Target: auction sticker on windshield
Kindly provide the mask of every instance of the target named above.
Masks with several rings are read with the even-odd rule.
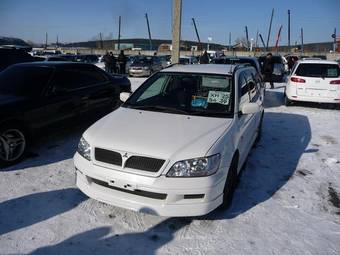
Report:
[[[227,105],[229,104],[230,96],[230,92],[220,91],[209,91],[208,98],[207,102],[210,103],[216,103],[220,104]]]

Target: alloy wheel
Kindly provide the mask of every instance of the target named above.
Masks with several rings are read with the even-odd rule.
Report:
[[[20,130],[16,129],[7,129],[0,134],[0,160],[2,160],[6,162],[11,162],[16,160],[20,158],[23,154],[25,150],[26,144],[25,136],[24,135]]]

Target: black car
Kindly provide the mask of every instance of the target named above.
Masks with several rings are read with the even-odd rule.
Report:
[[[255,57],[235,56],[220,56],[222,57],[215,58],[210,62],[213,64],[247,64],[254,67],[255,68],[257,72],[257,76],[256,78],[260,80],[261,86],[261,90],[262,88],[264,91],[265,86],[261,74],[261,67],[259,62],[257,58]]]
[[[274,82],[281,83],[285,82],[285,69],[282,57],[278,55],[274,56],[272,56],[273,64],[274,62],[274,67],[273,72],[271,76],[271,80],[267,79],[266,78],[265,82],[270,82],[270,81]],[[263,67],[266,57],[267,56],[260,56],[259,59],[260,67],[261,65],[262,74],[264,74],[263,71]]]
[[[211,62],[211,63],[216,64],[248,64],[252,66],[260,73],[261,73],[261,68],[258,59],[254,57],[233,56],[220,56],[222,57],[214,58]]]
[[[0,48],[0,72],[9,66],[14,64],[26,62],[31,62],[36,61],[33,57],[24,50],[20,49],[10,48]]]
[[[86,54],[88,55],[78,55],[76,56],[76,60],[77,62],[92,63],[96,63],[100,60],[99,59],[97,55],[90,54]]]
[[[79,116],[92,113],[96,114],[108,112],[113,109],[120,103],[119,98],[119,93],[123,91],[130,91],[131,86],[129,81],[126,77],[120,76],[111,76],[99,68],[91,64],[66,62],[35,62],[12,65],[0,73],[0,168],[20,161],[23,157],[27,147],[35,136],[36,131],[49,125],[72,119]]]

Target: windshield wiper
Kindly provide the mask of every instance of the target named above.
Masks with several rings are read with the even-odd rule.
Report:
[[[143,105],[137,106],[139,105],[129,105],[129,108],[141,110],[157,110],[167,112],[179,113],[186,114],[190,114],[187,111],[172,107],[161,106]]]
[[[226,112],[215,112],[199,111],[192,111],[191,110],[190,115],[202,116],[217,117],[223,116],[226,117],[232,117],[233,115],[233,114]]]

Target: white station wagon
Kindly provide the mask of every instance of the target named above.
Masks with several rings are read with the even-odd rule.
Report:
[[[122,93],[121,100],[125,102],[120,108],[98,121],[86,131],[80,141],[74,159],[76,171],[76,183],[80,190],[92,198],[123,208],[165,216],[195,216],[207,214],[218,207],[227,208],[232,199],[233,192],[236,186],[238,173],[254,143],[260,134],[263,113],[261,88],[261,82],[253,67],[240,65],[214,65],[199,65],[173,66],[156,73],[148,79],[132,94]]]
[[[286,86],[285,95],[285,104],[289,105],[296,101],[305,101],[323,103],[332,103],[336,104],[340,103],[340,70],[339,65],[336,61],[316,60],[303,60],[297,62],[292,71]]]

